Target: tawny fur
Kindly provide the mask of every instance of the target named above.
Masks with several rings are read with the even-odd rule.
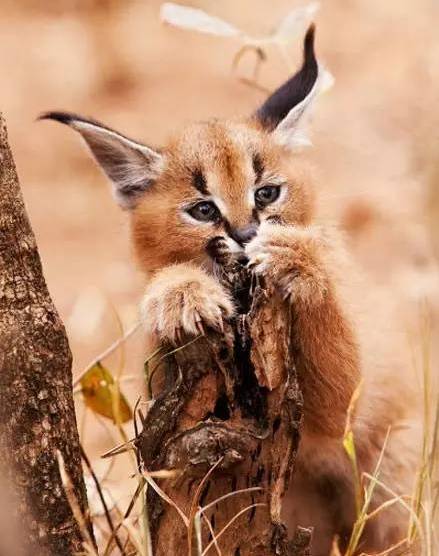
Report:
[[[281,291],[294,316],[292,339],[301,388],[304,395],[304,423],[294,480],[286,499],[285,517],[293,531],[295,525],[314,526],[313,556],[327,556],[336,534],[342,548],[346,545],[355,517],[355,489],[352,469],[342,443],[350,401],[363,376],[360,398],[356,405],[352,423],[360,472],[373,473],[389,430],[389,436],[379,479],[396,494],[411,495],[417,460],[416,422],[408,412],[408,388],[394,368],[381,370],[375,365],[366,366],[341,283],[351,281],[351,272],[345,268],[343,242],[336,230],[315,223],[313,177],[306,155],[291,151],[289,147],[297,142],[285,122],[296,121],[302,105],[314,94],[319,71],[313,54],[313,31],[311,27],[305,40],[305,55],[303,68],[272,96],[253,118],[225,121],[214,120],[187,126],[157,152],[121,136],[96,122],[66,113],[50,113],[45,116],[68,124],[81,133],[98,162],[115,185],[116,198],[129,212],[132,242],[137,259],[148,279],[142,306],[142,315],[151,345],[163,341],[178,342],[180,333],[197,334],[206,327],[221,329],[224,321],[234,313],[233,303],[215,276],[216,263],[206,246],[215,238],[223,238],[229,247],[231,257],[246,256],[253,269]],[[358,552],[384,551],[405,536],[409,516],[398,503],[380,512],[367,524]],[[222,216],[216,222],[199,222],[190,216],[187,208],[207,199],[215,204]],[[255,206],[255,191],[267,184],[280,185],[280,197],[263,208]],[[233,239],[236,232],[250,227],[257,228],[256,237],[241,244]],[[393,495],[378,486],[370,510],[375,509]],[[294,118],[285,118],[289,88],[293,88],[296,110]],[[275,132],[279,121],[283,122],[281,142]],[[273,106],[281,107],[271,120]]]
[[[230,300],[212,276],[212,263],[204,249],[210,238],[226,233],[221,227],[191,226],[181,220],[179,209],[182,203],[198,196],[191,184],[191,169],[202,167],[211,191],[220,199],[233,226],[243,226],[252,220],[252,209],[248,202],[248,190],[252,189],[255,177],[251,162],[252,152],[259,152],[267,175],[281,176],[289,184],[284,203],[265,209],[257,235],[244,249],[256,271],[281,288],[286,299],[294,308],[293,340],[296,345],[297,363],[305,407],[304,426],[294,482],[288,495],[285,516],[292,529],[297,525],[315,526],[313,555],[328,555],[334,535],[340,536],[340,546],[345,545],[355,517],[355,495],[352,469],[342,444],[348,406],[363,373],[365,381],[353,423],[360,471],[373,473],[390,426],[392,431],[382,467],[381,480],[397,494],[410,494],[416,465],[417,448],[413,443],[412,423],[406,423],[406,408],[394,386],[381,380],[368,381],[368,369],[362,369],[360,351],[352,323],[344,307],[338,284],[339,277],[345,280],[343,242],[336,230],[313,224],[314,179],[303,154],[292,154],[271,143],[269,135],[255,127],[253,122],[213,122],[190,127],[171,141],[165,152],[169,162],[168,168],[132,214],[132,234],[134,246],[140,265],[151,275],[142,307],[146,328],[157,337],[174,341],[177,327],[194,334],[200,317],[207,325],[221,327],[221,318],[231,314]],[[384,550],[404,537],[409,515],[396,505],[376,516],[366,528],[360,551]],[[391,496],[379,488],[371,507],[375,508]],[[280,217],[282,225],[266,221],[271,215]]]

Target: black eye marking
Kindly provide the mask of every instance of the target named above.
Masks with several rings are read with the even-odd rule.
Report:
[[[210,201],[201,201],[186,210],[193,218],[201,222],[217,222],[220,220],[221,216],[220,212],[214,203]]]
[[[207,195],[208,193],[207,185],[205,177],[200,169],[196,169],[192,174],[192,182],[194,187],[202,194]]]
[[[261,179],[265,168],[261,157],[258,153],[255,153],[252,158],[253,168],[255,175],[255,182],[258,183]]]
[[[255,195],[255,204],[258,209],[262,209],[268,205],[272,203],[278,199],[280,194],[280,186],[276,185],[267,185],[256,190]]]

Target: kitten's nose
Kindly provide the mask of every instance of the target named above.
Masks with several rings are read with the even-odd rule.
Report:
[[[235,240],[241,246],[247,243],[256,236],[257,232],[257,226],[253,224],[237,229],[232,229],[229,234],[231,238]]]

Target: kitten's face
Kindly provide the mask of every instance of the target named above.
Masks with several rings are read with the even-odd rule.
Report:
[[[155,149],[132,140],[96,121],[73,114],[61,112],[49,112],[41,118],[54,119],[70,126],[79,132],[98,163],[113,185],[113,192],[119,204],[130,211],[134,247],[142,268],[150,272],[172,263],[191,261],[207,266],[211,265],[213,238],[224,237],[227,241],[229,250],[238,254],[257,231],[259,223],[270,218],[282,223],[306,225],[311,217],[311,183],[303,157],[295,148],[306,143],[300,123],[320,89],[324,78],[314,55],[314,27],[310,26],[304,41],[304,60],[301,69],[270,96],[251,118],[239,121],[212,121],[189,126],[171,139],[163,149]]]
[[[310,221],[312,206],[311,181],[304,155],[291,156],[290,152],[273,141],[271,136],[253,121],[231,122],[212,121],[191,125],[179,134],[162,150],[163,166],[159,176],[131,212],[133,241],[139,262],[145,270],[153,270],[174,262],[193,261],[208,268],[215,254],[216,237],[225,238],[230,251],[238,256],[248,241],[256,234],[260,222],[271,219],[288,224],[305,224]]]

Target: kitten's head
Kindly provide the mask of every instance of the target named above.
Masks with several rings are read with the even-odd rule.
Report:
[[[239,252],[256,233],[260,222],[270,219],[289,224],[308,224],[312,215],[312,189],[306,163],[296,149],[307,142],[301,125],[320,87],[322,75],[314,53],[314,28],[312,25],[305,36],[303,65],[297,73],[272,94],[251,117],[234,120],[212,120],[190,125],[172,137],[164,147],[156,149],[131,140],[96,121],[60,111],[43,114],[42,119],[53,119],[66,124],[79,132],[96,160],[112,183],[115,197],[119,204],[129,212],[134,245],[141,266],[146,270],[154,270],[175,262],[193,261],[200,264],[209,264],[214,238],[225,237],[233,252]]]

